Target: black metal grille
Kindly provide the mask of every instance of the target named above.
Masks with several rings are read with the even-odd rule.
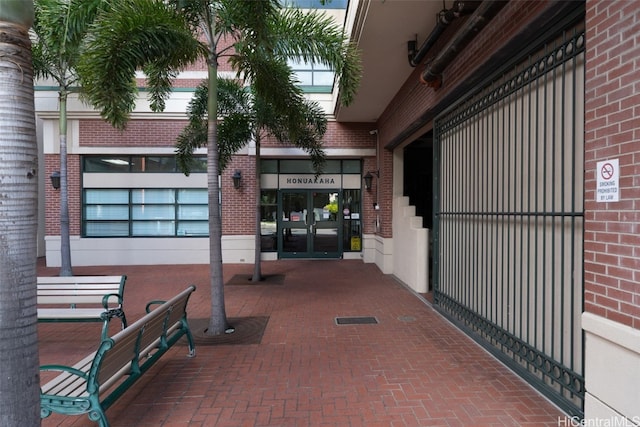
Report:
[[[583,310],[583,225],[584,85],[585,35],[583,30],[563,34],[543,49],[438,117],[434,123],[434,302],[441,311],[568,412],[581,416],[584,401],[583,344],[580,316]]]

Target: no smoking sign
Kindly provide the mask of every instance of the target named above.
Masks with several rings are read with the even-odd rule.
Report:
[[[599,202],[614,202],[619,201],[619,163],[618,159],[613,159],[609,160],[601,161],[597,163],[597,178],[596,201]]]

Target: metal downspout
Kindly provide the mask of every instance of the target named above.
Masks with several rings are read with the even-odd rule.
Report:
[[[509,1],[485,0],[481,4],[474,12],[465,25],[453,38],[436,58],[426,66],[426,69],[421,73],[420,78],[421,82],[432,87],[439,88],[442,84],[442,72],[464,48],[495,16]]]
[[[455,1],[452,8],[444,11],[438,15],[437,24],[420,48],[415,54],[409,56],[409,64],[413,67],[418,66],[427,53],[433,46],[444,31],[456,18],[469,14],[475,10],[482,1]]]

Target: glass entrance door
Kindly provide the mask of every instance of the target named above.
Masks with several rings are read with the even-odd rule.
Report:
[[[341,231],[339,209],[339,190],[282,190],[280,194],[278,206],[278,249],[280,258],[339,258],[342,252],[340,235]]]

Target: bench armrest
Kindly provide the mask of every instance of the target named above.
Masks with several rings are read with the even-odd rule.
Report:
[[[103,296],[102,300],[102,304],[105,309],[105,310],[109,310],[109,301],[112,297],[116,297],[119,307],[121,307],[123,302],[123,297],[119,294],[115,293],[111,293]]]
[[[74,375],[78,376],[84,379],[88,379],[88,374],[78,369],[69,366],[52,364],[50,365],[42,365],[39,367],[40,371],[54,371],[67,372]]]
[[[152,311],[151,306],[156,305],[161,305],[165,303],[167,301],[161,300],[155,300],[148,302],[145,307],[146,312],[148,313]]]

